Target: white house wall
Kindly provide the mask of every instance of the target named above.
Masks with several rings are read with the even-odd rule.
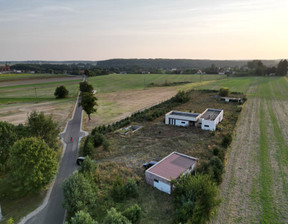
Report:
[[[208,130],[212,131],[216,130],[216,122],[214,121],[208,120],[204,120],[203,118],[202,123],[201,127],[202,129],[203,130]]]

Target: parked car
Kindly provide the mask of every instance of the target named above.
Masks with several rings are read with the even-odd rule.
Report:
[[[78,157],[76,161],[76,164],[79,165],[80,165],[84,162],[85,158],[86,157]]]
[[[151,162],[147,162],[143,164],[143,167],[146,169],[148,169],[157,163],[156,161],[149,161]]]

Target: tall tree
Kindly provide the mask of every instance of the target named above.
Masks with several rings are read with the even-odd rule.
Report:
[[[81,210],[82,211],[78,211],[75,215],[75,216],[71,218],[71,224],[97,224],[97,221],[93,220],[89,213],[86,212]]]
[[[58,136],[60,132],[60,129],[58,123],[53,121],[53,116],[51,115],[46,116],[43,112],[38,112],[34,111],[29,114],[26,124],[30,136],[33,136],[38,137],[42,139],[47,143],[49,147],[55,149],[55,150],[58,148],[57,143]]]
[[[92,85],[91,85],[86,81],[82,82],[80,82],[79,86],[80,84],[79,88],[82,93],[85,92],[92,93],[94,88],[93,87]]]
[[[62,85],[60,86],[55,89],[54,96],[57,98],[64,98],[68,96],[69,92],[66,88],[66,87]]]
[[[82,98],[80,104],[85,112],[87,113],[89,120],[91,120],[90,114],[91,116],[91,114],[96,112],[98,110],[94,107],[98,105],[96,101],[97,101],[97,98],[92,94],[94,93],[87,92],[83,92],[82,94]]]
[[[42,140],[32,137],[34,138],[24,138],[18,141],[11,147],[11,151],[10,156],[7,162],[9,170],[6,181],[8,181],[10,187],[12,187],[14,191],[20,195],[25,195],[30,193],[34,193],[38,192],[46,187],[50,182],[57,170],[56,154],[54,150],[50,149],[48,145]]]
[[[285,76],[287,75],[288,67],[288,63],[286,59],[285,60],[281,60],[278,64],[276,74],[280,76]]]

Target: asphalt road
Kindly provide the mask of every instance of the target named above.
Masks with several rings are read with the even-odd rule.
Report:
[[[61,187],[64,180],[69,176],[78,168],[76,164],[76,160],[78,155],[78,145],[80,137],[85,135],[84,133],[80,133],[81,125],[82,111],[82,107],[79,107],[78,104],[81,100],[79,96],[73,118],[68,123],[65,133],[61,134],[61,136],[67,145],[62,159],[60,165],[56,179],[47,204],[40,212],[25,222],[27,224],[63,224],[65,220],[65,211],[62,206],[63,196],[63,191]],[[71,141],[71,137],[73,137],[73,142]]]

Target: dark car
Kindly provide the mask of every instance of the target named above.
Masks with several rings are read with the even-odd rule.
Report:
[[[78,157],[76,161],[76,164],[79,165],[80,165],[84,162],[85,158],[86,157]]]
[[[149,161],[151,162],[147,162],[143,164],[143,167],[146,169],[148,169],[157,163],[156,161]]]

